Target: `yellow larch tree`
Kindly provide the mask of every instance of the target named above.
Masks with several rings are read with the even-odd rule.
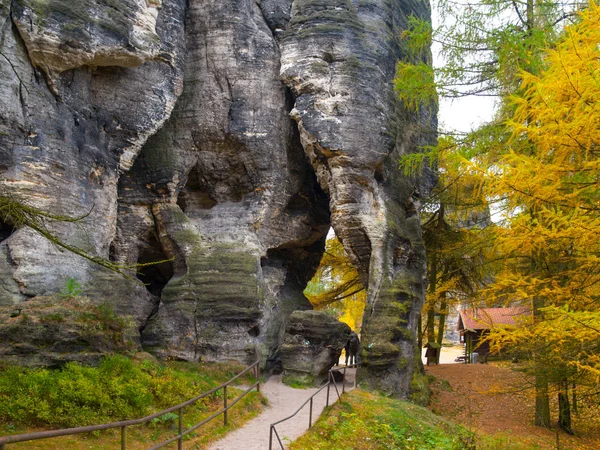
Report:
[[[465,169],[464,156],[455,139],[451,137],[443,137],[438,141],[436,158],[439,168],[439,179],[434,191],[423,206],[421,214],[424,241],[427,249],[428,285],[426,300],[422,313],[423,317],[421,340],[441,346],[445,332],[446,319],[451,309],[459,305],[470,304],[476,300],[476,292],[482,285],[484,280],[493,270],[492,248],[489,237],[494,226],[490,218],[489,206],[485,197],[477,187],[480,177],[478,172]],[[415,161],[408,157],[401,160],[401,166],[408,173],[412,172],[413,168],[405,166]]]
[[[490,198],[502,199],[506,208],[505,223],[497,228],[496,247],[505,257],[503,269],[484,293],[488,298],[531,304],[534,313],[531,322],[515,331],[499,330],[491,336],[497,348],[510,348],[525,355],[532,374],[544,376],[544,383],[556,386],[559,403],[559,424],[566,432],[571,432],[569,391],[576,380],[580,390],[589,387],[596,390],[600,366],[600,193],[600,9],[593,2],[580,16],[578,21],[565,29],[561,38],[545,54],[546,69],[537,74],[522,73],[523,83],[520,93],[512,98],[516,111],[507,124],[512,133],[507,152],[488,166],[485,184]]]

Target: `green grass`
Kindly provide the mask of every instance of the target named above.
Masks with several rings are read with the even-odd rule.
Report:
[[[114,355],[105,358],[98,367],[86,367],[70,362],[60,369],[29,369],[18,367],[0,367],[0,435],[24,433],[34,431],[90,425],[139,418],[181,403],[226,381],[244,368],[237,364],[205,364],[174,362],[163,364],[152,360],[137,361],[124,356]],[[238,426],[260,412],[265,401],[259,393],[251,392],[230,411],[230,425],[224,428],[222,416],[217,418],[188,437],[187,441],[208,442]],[[178,415],[167,414],[145,425],[133,427],[130,432],[131,448],[147,448],[149,443],[161,441],[175,434]],[[87,448],[109,448],[113,441],[118,442],[119,434],[117,430],[92,435],[31,442],[13,446],[16,448],[40,449],[52,444],[64,449],[80,447],[84,441]],[[223,390],[218,392],[186,408],[184,412],[184,427],[190,427],[220,408],[223,403]],[[238,389],[229,388],[227,397],[233,399],[242,392]],[[253,380],[249,375],[241,378],[240,383],[251,384]]]
[[[435,449],[462,450],[473,448],[473,435],[462,427],[433,414],[423,407],[356,389],[343,397],[340,402],[326,410],[309,432],[290,445],[291,450],[309,449],[314,450],[362,450],[395,449]]]

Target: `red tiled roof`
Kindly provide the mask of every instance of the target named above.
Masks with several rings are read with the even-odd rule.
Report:
[[[458,329],[460,331],[464,329],[479,330],[490,329],[497,325],[516,325],[517,322],[515,318],[529,315],[531,312],[530,308],[522,306],[498,308],[479,308],[464,310],[460,310]]]

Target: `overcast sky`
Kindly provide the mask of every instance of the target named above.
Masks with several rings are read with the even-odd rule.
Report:
[[[471,96],[450,100],[440,100],[439,107],[439,131],[452,131],[467,132],[483,123],[488,122],[493,118],[495,97],[483,97]],[[433,64],[436,68],[441,66],[445,63],[439,54],[441,49],[441,45],[434,42],[432,46]],[[435,0],[432,0],[432,24],[434,29],[438,27],[440,18],[437,12]],[[461,1],[469,1],[467,0],[457,0],[454,6],[459,7]]]
[[[462,132],[468,132],[473,128],[492,119],[494,112],[494,98],[490,97],[478,97],[472,96],[451,100],[441,100],[439,107],[439,115],[440,131],[450,131],[454,130]]]

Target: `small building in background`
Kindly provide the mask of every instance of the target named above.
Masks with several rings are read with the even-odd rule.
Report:
[[[525,317],[531,314],[531,309],[523,306],[514,306],[516,307],[496,308],[475,308],[462,310],[459,312],[458,325],[457,329],[460,335],[460,342],[465,345],[465,363],[474,363],[478,361],[486,361],[490,350],[489,342],[482,342],[491,329],[498,326],[517,326],[519,322],[519,317]]]
[[[425,363],[429,366],[431,362],[435,363],[436,365],[439,364],[439,360],[441,348],[440,344],[436,342],[429,342],[425,345],[426,351],[425,355],[427,363]]]

